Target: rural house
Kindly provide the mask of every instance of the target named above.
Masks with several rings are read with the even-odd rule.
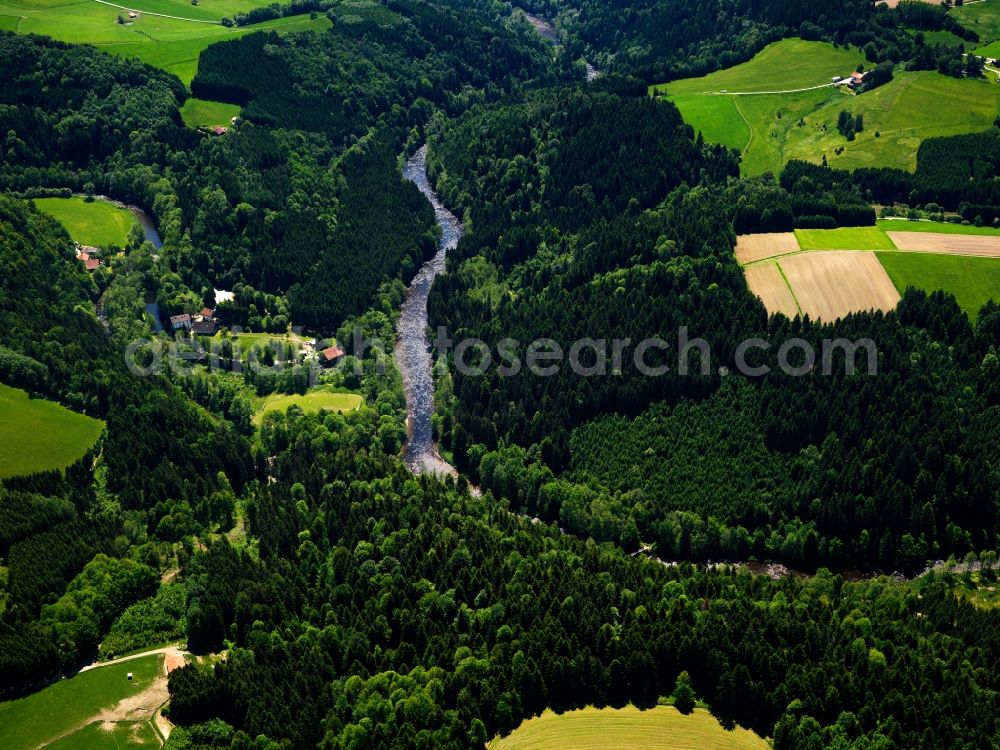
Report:
[[[178,315],[171,316],[170,319],[172,330],[176,331],[182,329],[190,330],[192,326],[192,319],[190,315],[186,313]]]
[[[211,336],[215,334],[218,329],[218,323],[213,319],[203,319],[191,323],[190,329],[193,334]]]
[[[332,365],[341,359],[344,355],[343,350],[336,346],[330,346],[319,352],[319,364],[322,366],[327,366]]]

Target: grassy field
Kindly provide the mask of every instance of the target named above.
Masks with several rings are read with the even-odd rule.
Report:
[[[147,722],[118,722],[107,724],[100,722],[94,722],[71,734],[45,745],[45,750],[138,750],[144,748],[156,749],[162,746],[151,724]]]
[[[878,253],[879,259],[897,289],[902,293],[909,285],[927,291],[944,290],[954,295],[960,307],[974,320],[981,306],[990,299],[1000,301],[1000,260],[992,258],[966,257],[918,253]]]
[[[363,397],[359,394],[349,393],[337,393],[320,389],[308,391],[305,395],[293,394],[272,394],[262,399],[254,418],[254,422],[259,424],[266,413],[273,411],[283,411],[294,405],[300,407],[305,413],[313,413],[325,410],[342,412],[355,410],[361,407]]]
[[[193,79],[201,51],[211,43],[263,29],[273,29],[281,33],[304,30],[321,30],[329,27],[330,22],[324,15],[312,20],[308,15],[291,16],[241,28],[227,28],[218,23],[222,17],[268,3],[263,0],[206,0],[193,7],[188,0],[136,0],[127,7],[135,10],[176,15],[177,19],[145,15],[128,24],[117,24],[116,19],[123,9],[87,0],[0,0],[0,17],[15,18],[18,32],[48,35],[63,41],[92,44],[106,51],[126,57],[138,57],[150,64],[173,72],[187,84]]]
[[[890,219],[890,220],[877,220],[877,227],[885,232],[894,231],[917,232],[982,236],[1000,236],[1000,229],[989,227],[977,227],[970,225],[955,224],[947,222],[917,221]]]
[[[808,41],[792,38],[770,44],[748,62],[698,78],[686,79],[652,86],[650,91],[671,95],[727,91],[739,92],[780,91],[827,84],[834,75],[845,76],[851,73],[858,63],[864,62],[864,55],[860,51],[834,47],[830,43]]]
[[[304,340],[292,334],[281,335],[277,334],[244,332],[231,335],[234,349],[245,355],[252,350],[256,350],[261,353],[268,349],[276,353],[283,350],[284,345],[292,344],[295,351],[299,350]],[[214,346],[222,345],[222,333],[217,333],[210,339],[204,339]]]
[[[791,158],[821,162],[824,155],[831,166],[850,169],[865,166],[890,166],[913,170],[918,143],[929,137],[972,132],[989,128],[1000,105],[1000,88],[983,81],[950,78],[933,71],[897,72],[893,82],[856,97],[839,87],[824,86],[835,75],[846,75],[863,59],[861,53],[824,43],[790,39],[769,45],[751,61],[707,76],[651,86],[649,92],[666,96],[677,105],[685,119],[709,140],[742,150],[744,175],[778,170]],[[835,129],[838,116],[842,109],[864,117],[864,130],[850,143]],[[778,91],[789,93],[752,93]]]
[[[979,2],[954,8],[949,12],[966,27],[977,32],[980,38],[980,47],[973,51],[977,54],[985,56],[996,57],[996,54],[987,54],[986,50],[991,49],[991,44],[1000,40],[1000,0],[985,0],[985,2]]]
[[[494,739],[488,746],[488,750],[628,750],[635,748],[657,748],[661,750],[766,750],[770,747],[766,741],[750,731],[740,728],[730,732],[725,731],[708,711],[698,708],[690,715],[684,716],[671,706],[659,706],[643,712],[629,705],[623,709],[584,709],[557,715],[550,711],[528,720],[507,737]]]
[[[74,196],[69,198],[35,198],[34,202],[38,209],[52,216],[64,226],[72,239],[84,245],[103,246],[113,244],[124,247],[130,228],[137,222],[131,211],[101,200],[86,202],[83,198]]]
[[[827,230],[818,229],[795,229],[795,236],[802,250],[896,250],[895,246],[886,234],[879,227],[847,227]]]
[[[180,111],[184,123],[190,127],[210,127],[220,125],[226,126],[230,125],[232,118],[240,115],[241,107],[236,105],[199,99],[193,97],[186,100]]]
[[[38,692],[16,700],[0,702],[0,746],[6,750],[30,750],[64,735],[77,727],[84,728],[103,709],[113,706],[123,699],[150,685],[160,673],[163,658],[160,654],[79,673],[76,677],[57,682]],[[59,747],[116,747],[112,744],[93,745],[90,731],[84,731],[82,744],[62,743]],[[125,675],[131,671],[136,679],[128,682]]]
[[[80,458],[96,442],[104,427],[103,422],[71,411],[54,402],[38,399],[29,399],[25,391],[0,384],[0,477],[28,474],[44,470],[64,468]],[[6,746],[0,740],[0,747]]]

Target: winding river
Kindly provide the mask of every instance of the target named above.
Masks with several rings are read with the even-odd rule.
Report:
[[[412,472],[457,476],[457,470],[442,458],[434,441],[431,420],[434,410],[434,393],[433,364],[427,337],[428,316],[427,306],[429,293],[435,276],[444,271],[447,251],[456,247],[462,232],[461,222],[443,206],[429,182],[426,171],[427,149],[425,144],[407,161],[403,173],[405,178],[413,182],[434,208],[436,221],[442,232],[436,254],[421,267],[411,283],[400,311],[395,352],[396,363],[401,373],[407,402],[407,427],[408,437],[405,453],[405,461]]]

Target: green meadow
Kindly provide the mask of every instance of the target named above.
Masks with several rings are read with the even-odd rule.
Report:
[[[157,749],[161,747],[161,743],[151,723],[147,722],[116,722],[109,725],[102,722],[93,722],[83,728],[44,746],[46,750],[140,750],[144,748]]]
[[[980,47],[973,51],[977,54],[996,58],[1000,45],[992,44],[1000,40],[1000,0],[986,0],[982,2],[978,2],[957,7],[953,7],[949,12],[966,27],[976,32],[980,38]]]
[[[946,234],[959,234],[979,236],[1000,236],[1000,229],[989,227],[978,227],[971,225],[958,224],[947,222],[921,221],[911,221],[904,219],[877,220],[877,227],[885,232],[896,231],[933,233]]]
[[[102,421],[71,411],[54,402],[41,399],[30,399],[25,391],[0,384],[0,477],[29,474],[45,470],[65,468],[84,455],[100,436],[104,426]],[[1,740],[0,747],[6,747]]]
[[[184,123],[190,127],[209,127],[221,125],[228,126],[233,118],[239,116],[242,107],[238,105],[192,98],[186,100],[180,111]]]
[[[150,64],[174,73],[188,85],[196,73],[200,52],[212,43],[260,30],[274,29],[280,33],[328,28],[330,23],[324,15],[311,20],[308,15],[291,16],[241,28],[228,28],[221,25],[220,18],[266,4],[263,0],[203,0],[197,7],[183,0],[136,0],[127,7],[134,10],[174,15],[178,18],[144,15],[126,24],[117,24],[117,17],[126,12],[123,8],[87,0],[66,3],[62,0],[0,0],[0,17],[15,18],[18,32],[47,35],[66,42],[91,44],[111,53],[126,57],[137,57]]]
[[[1000,105],[1000,88],[985,81],[950,78],[933,71],[897,72],[892,82],[856,97],[841,87],[828,86],[832,77],[849,74],[863,58],[860,52],[817,42],[789,38],[770,45],[749,62],[702,77],[651,86],[649,92],[670,98],[696,131],[701,131],[707,140],[740,149],[743,156],[741,172],[748,175],[779,171],[790,158],[820,163],[825,156],[829,166],[848,169],[866,166],[888,166],[911,170],[915,168],[916,149],[925,138],[979,131],[991,127]],[[849,142],[835,128],[841,109],[863,117],[865,129]]]
[[[896,288],[902,293],[910,286],[927,291],[943,290],[954,295],[960,307],[974,320],[980,308],[990,299],[1000,301],[1000,259],[993,258],[943,255],[924,253],[886,252],[877,254],[879,259]]]
[[[35,198],[34,202],[37,208],[55,218],[67,231],[73,240],[83,245],[98,246],[115,245],[124,246],[130,229],[137,221],[130,210],[102,200],[85,201],[82,197],[73,196],[69,198]]]
[[[67,748],[116,747],[113,743],[95,744],[91,729],[87,728],[103,709],[115,706],[119,701],[148,687],[159,674],[162,667],[163,656],[157,654],[90,670],[52,684],[42,690],[22,698],[0,702],[0,746],[6,750],[30,750],[52,742],[58,738],[64,738],[58,746]],[[130,683],[126,677],[128,672],[133,672],[134,680]],[[72,742],[79,735],[83,736],[80,742]]]
[[[293,406],[297,406],[307,413],[313,413],[325,410],[343,412],[356,410],[362,405],[363,399],[360,394],[352,393],[334,392],[322,389],[314,389],[302,395],[298,394],[272,394],[262,399],[254,418],[254,422],[259,424],[266,413],[274,411],[284,411]]]
[[[875,227],[846,227],[834,229],[795,229],[795,235],[800,247],[804,250],[888,250],[895,251],[896,247],[882,229]]]

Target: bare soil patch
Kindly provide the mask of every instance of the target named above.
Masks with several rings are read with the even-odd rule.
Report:
[[[874,253],[859,251],[827,251],[814,253],[805,253],[781,260],[780,265],[803,313],[813,318],[831,322],[852,312],[871,310],[891,311],[900,299],[900,295]]]
[[[911,232],[886,232],[900,250],[904,251],[1000,258],[1000,236],[985,236],[957,234]]]
[[[752,262],[800,251],[800,246],[793,232],[785,233],[767,233],[744,235],[738,236],[735,253],[736,260],[741,264],[747,264]]]
[[[799,310],[791,290],[781,274],[776,264],[772,263],[766,263],[747,267],[745,273],[747,283],[751,291],[760,298],[769,314],[782,313],[791,318],[798,314]]]

